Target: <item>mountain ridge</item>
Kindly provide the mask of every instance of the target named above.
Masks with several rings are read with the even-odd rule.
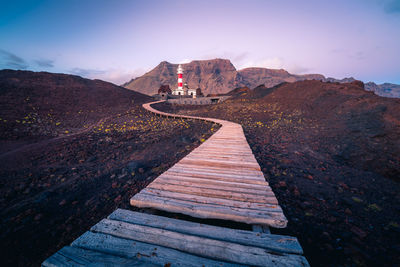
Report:
[[[227,93],[235,88],[244,87],[254,88],[260,85],[268,87],[272,87],[281,83],[286,82],[290,83],[305,80],[319,80],[325,82],[332,82],[347,83],[357,80],[352,77],[340,79],[328,78],[321,74],[292,74],[283,69],[271,69],[259,67],[250,67],[238,70],[234,66],[229,59],[225,59],[217,58],[209,60],[194,60],[189,63],[181,64],[184,70],[184,82],[188,83],[189,88],[200,88],[205,95],[210,94],[223,94]],[[167,61],[162,61],[154,68],[143,75],[130,80],[122,85],[123,87],[149,95],[156,94],[159,87],[164,84],[168,84],[172,88],[177,87],[176,71],[179,64],[174,64]],[[379,85],[372,82],[365,83],[365,90],[372,91],[379,96],[392,97],[400,97],[400,86],[386,83]]]

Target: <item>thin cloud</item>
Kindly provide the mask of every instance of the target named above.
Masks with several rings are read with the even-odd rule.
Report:
[[[54,62],[53,60],[45,59],[39,59],[34,61],[38,66],[46,68],[53,68],[54,66]]]
[[[146,73],[146,70],[141,68],[132,70],[118,69],[100,70],[96,69],[74,68],[69,70],[69,73],[91,79],[98,79],[114,83],[119,85],[128,82],[133,79]]]
[[[284,67],[284,60],[278,57],[273,57],[275,58],[268,58],[260,60],[252,60],[242,63],[244,64],[239,65],[239,69],[241,69],[253,67],[265,68],[276,69],[280,69]]]
[[[19,69],[27,69],[28,67],[28,65],[26,61],[22,58],[8,51],[1,49],[0,50],[0,66],[3,66],[4,68]]]
[[[289,66],[287,69],[287,71],[293,74],[303,74],[308,73],[312,70],[311,69],[306,67],[301,66],[294,64],[296,65]]]
[[[93,78],[94,76],[103,74],[106,72],[103,70],[90,69],[78,68],[74,68],[69,70],[69,73],[89,78]]]
[[[302,74],[310,72],[312,69],[292,63],[288,63],[283,59],[279,57],[272,57],[274,58],[269,58],[258,60],[251,60],[246,62],[241,65],[239,69],[241,69],[253,67],[263,68],[274,69],[283,69],[293,74]]]

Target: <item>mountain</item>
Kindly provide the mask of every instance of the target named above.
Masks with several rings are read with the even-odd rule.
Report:
[[[378,85],[373,82],[369,82],[365,84],[365,89],[369,91],[373,91],[376,95],[387,97],[396,98],[400,98],[400,85],[393,84],[389,83],[385,83]]]
[[[0,139],[5,140],[16,140],[21,138],[44,137],[56,136],[67,132],[73,132],[87,125],[94,123],[107,116],[124,112],[132,106],[132,102],[139,104],[152,100],[149,96],[100,80],[90,80],[78,76],[43,72],[0,70]]]
[[[292,74],[282,69],[276,69],[258,68],[254,67],[237,70],[229,60],[225,59],[214,59],[210,60],[196,60],[186,64],[182,64],[184,71],[184,82],[188,83],[189,88],[201,88],[204,94],[225,94],[236,88],[248,87],[249,88],[254,88],[260,85],[268,87],[272,87],[281,83],[286,82],[292,83],[293,82],[307,80],[319,80],[324,82],[337,83],[350,83],[357,80],[352,77],[340,79],[331,78],[331,77],[326,78],[320,74],[310,74],[300,75]],[[122,86],[126,88],[150,95],[156,94],[159,87],[164,84],[168,84],[172,88],[177,88],[177,77],[176,73],[178,65],[163,61],[151,71],[124,84]],[[372,91],[379,96],[390,97],[400,97],[400,85],[386,83],[378,85],[372,82],[365,83],[365,90]]]
[[[279,84],[283,82],[293,82],[305,80],[310,80],[314,79],[319,80],[324,80],[325,78],[324,76],[319,74],[315,74],[297,75],[291,74],[285,70],[281,69],[254,68],[247,68],[238,71],[242,79],[240,86],[245,86],[253,88],[259,85],[264,85],[267,87],[272,87]]]
[[[385,97],[396,98],[400,98],[400,85],[398,85],[390,83],[377,84],[373,82],[368,82],[364,85],[365,90],[374,92],[377,95]],[[354,81],[356,81],[356,79],[352,77],[340,79],[337,79],[329,77],[329,78],[322,79],[322,81],[336,83],[334,82],[341,83],[350,83]]]
[[[184,71],[184,82],[188,83],[189,88],[201,88],[203,93],[207,94],[212,93],[225,93],[238,86],[241,77],[238,74],[235,68],[229,60],[219,59],[215,59],[213,60],[193,61],[187,64],[182,64]],[[126,88],[150,95],[157,93],[157,89],[163,84],[169,84],[171,88],[177,88],[177,70],[178,64],[173,64],[163,61],[154,69],[140,77],[134,79],[123,85]]]
[[[201,88],[204,94],[223,94],[229,92],[234,88],[243,87],[253,88],[261,84],[268,86],[273,86],[283,82],[291,82],[310,79],[325,79],[323,75],[316,74],[302,75],[293,75],[282,69],[278,70],[262,68],[248,68],[238,71],[229,60],[223,59],[214,59],[212,60],[196,60],[186,64],[182,64],[184,71],[184,82],[188,83],[189,88]],[[126,83],[123,86],[129,89],[150,95],[157,93],[157,89],[163,84],[169,84],[171,88],[177,87],[177,77],[176,73],[178,65],[163,61],[159,65],[149,72]]]

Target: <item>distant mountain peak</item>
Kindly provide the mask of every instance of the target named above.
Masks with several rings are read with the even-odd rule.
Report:
[[[326,82],[330,82],[349,83],[357,80],[352,77],[346,78],[339,80],[331,77],[327,78],[320,74],[308,74],[300,75],[292,74],[284,69],[271,69],[259,67],[250,67],[238,70],[234,66],[229,59],[217,58],[206,60],[194,60],[188,63],[181,64],[184,70],[183,80],[188,83],[189,88],[201,88],[204,94],[224,94],[236,88],[243,87],[254,88],[260,85],[267,87],[272,87],[284,82],[293,82],[305,80],[318,80]],[[126,88],[150,95],[156,94],[161,85],[169,85],[171,89],[177,87],[177,80],[176,71],[179,64],[171,63],[167,61],[162,61],[153,69],[142,76],[135,78],[123,85]],[[366,90],[373,91],[377,94],[383,96],[396,97],[400,97],[400,91],[399,86],[390,84],[376,85],[368,85],[368,82],[365,87]]]

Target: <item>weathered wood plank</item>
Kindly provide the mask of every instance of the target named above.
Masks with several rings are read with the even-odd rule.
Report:
[[[173,249],[142,242],[135,240],[131,240],[101,233],[87,232],[70,244],[75,247],[78,247],[127,258],[138,259],[144,259],[151,263],[163,266],[166,264],[170,264],[176,266],[233,266],[237,266],[232,264],[196,256]]]
[[[66,246],[54,254],[43,262],[42,265],[44,267],[64,267],[87,266],[138,266],[143,267],[147,266],[154,267],[159,265],[154,264],[145,261],[145,256],[141,259],[124,258],[91,250],[84,249],[76,247]]]
[[[184,193],[201,196],[219,198],[226,199],[230,199],[240,201],[256,203],[278,203],[272,191],[268,192],[264,195],[253,195],[244,193],[240,193],[225,191],[218,190],[206,188],[201,188],[182,186],[176,185],[162,184],[154,182],[147,186],[147,188],[162,190],[167,191]]]
[[[261,212],[261,211],[248,210],[237,208],[230,208],[218,205],[206,204],[180,200],[158,197],[151,194],[143,193],[141,194],[137,194],[131,198],[131,205],[143,208],[153,208],[163,210],[170,212],[180,213],[199,218],[230,220],[250,224],[265,224],[277,228],[282,228],[286,227],[287,221],[283,214],[284,213]]]
[[[265,182],[265,179],[262,173],[258,171],[256,172],[246,172],[226,169],[216,168],[210,168],[198,166],[192,166],[188,167],[183,164],[178,163],[174,165],[174,166],[167,170],[167,172],[193,173],[203,174],[216,175],[239,178],[250,180],[256,180]]]
[[[252,165],[258,165],[258,163],[254,162],[250,162],[253,160],[252,159],[244,157],[220,156],[213,156],[211,157],[208,153],[204,153],[204,155],[199,153],[194,153],[196,154],[190,154],[185,157],[185,159],[193,160],[202,160],[206,159],[207,161],[211,161],[209,158],[213,158],[212,159],[212,162],[219,163],[225,163],[240,164],[244,164],[251,165],[248,163],[252,163]]]
[[[206,197],[197,195],[161,190],[149,188],[142,189],[142,193],[149,194],[153,194],[159,197],[169,198],[195,202],[207,204],[221,205],[224,206],[238,208],[258,210],[267,212],[283,212],[279,205],[276,204],[258,203],[247,202],[232,200],[210,197]]]
[[[265,190],[267,184],[269,183],[262,184],[264,185],[252,184],[226,181],[220,180],[208,179],[192,177],[188,177],[181,175],[172,175],[168,173],[165,173],[161,175],[156,179],[181,182],[189,182],[197,184],[203,184],[212,186],[213,185],[220,186],[233,187],[246,189],[261,190]]]
[[[172,231],[142,225],[132,224],[124,222],[105,219],[91,228],[92,231],[112,235],[118,237],[139,241],[170,248],[202,257],[229,262],[237,263],[246,265],[261,266],[268,266],[272,264],[276,266],[305,266],[305,261],[303,257],[298,255],[285,254],[277,255],[277,252],[271,253],[267,249],[251,246],[247,246],[235,243],[180,233]]]
[[[164,176],[160,176],[154,183],[174,185],[207,189],[212,189],[231,192],[241,193],[245,193],[255,195],[260,195],[264,196],[266,195],[271,196],[272,190],[268,186],[258,187],[257,189],[251,188],[245,188],[233,185],[228,183],[223,184],[213,183],[199,183],[195,180],[189,181],[182,179],[182,177],[176,178],[175,179],[167,178]]]
[[[223,163],[210,160],[193,160],[184,158],[178,163],[181,164],[186,165],[190,168],[193,166],[199,166],[216,167],[225,168],[230,170],[234,170],[238,169],[241,170],[260,170],[260,167],[255,165],[243,163],[231,163],[227,162]]]
[[[251,179],[245,178],[241,178],[240,176],[216,174],[199,172],[195,171],[191,172],[186,170],[180,170],[176,168],[172,169],[172,168],[166,172],[162,174],[163,176],[170,177],[177,177],[196,178],[212,180],[219,181],[227,182],[242,183],[251,185],[255,185],[268,186],[268,184],[265,180],[261,180],[261,178],[256,179],[252,178]]]
[[[303,254],[303,250],[295,237],[278,235],[274,235],[243,230],[233,229],[197,223],[159,216],[142,213],[121,209],[116,209],[108,218],[112,220],[124,221],[124,222],[149,226],[156,228],[164,229],[181,233],[206,237],[214,239],[232,242],[244,245],[254,246],[267,249],[273,251],[284,253]]]

